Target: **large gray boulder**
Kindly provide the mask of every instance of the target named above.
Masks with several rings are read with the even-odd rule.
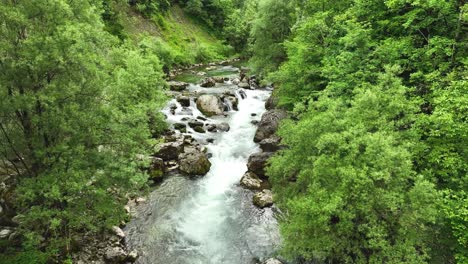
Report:
[[[164,143],[158,146],[158,149],[155,155],[156,157],[160,158],[165,161],[173,160],[177,159],[179,154],[183,151],[183,142],[177,141],[173,142]]]
[[[283,119],[287,118],[287,112],[283,110],[276,109],[274,110],[268,111],[264,113],[258,126],[254,139],[254,141],[258,143],[259,142],[275,134],[279,127],[280,123]]]
[[[256,193],[253,198],[253,202],[257,207],[262,208],[269,207],[273,205],[273,195],[271,191],[269,190],[263,190],[263,191]]]
[[[246,172],[248,173],[245,173],[240,182],[241,186],[247,189],[254,190],[261,190],[263,181],[254,173],[250,172]]]
[[[265,172],[265,168],[267,164],[268,159],[273,156],[274,153],[270,152],[260,152],[262,153],[257,153],[252,155],[249,157],[247,166],[249,171],[254,173],[261,178],[266,178]]]
[[[211,163],[208,159],[205,153],[195,148],[186,148],[184,153],[180,154],[179,156],[180,168],[179,166],[180,171],[190,176],[205,175],[209,171],[211,167]]]
[[[224,106],[220,98],[214,95],[201,95],[197,100],[197,108],[205,115],[209,117],[215,115],[219,115],[223,114]]]
[[[275,152],[279,150],[280,148],[281,139],[280,137],[276,135],[272,135],[271,137],[264,139],[258,144],[260,144],[260,148],[265,152]]]

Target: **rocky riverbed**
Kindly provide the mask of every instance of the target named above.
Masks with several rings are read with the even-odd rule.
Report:
[[[78,263],[131,263],[212,264],[282,263],[273,258],[280,243],[274,198],[265,172],[266,160],[281,148],[280,138],[275,135],[280,120],[286,117],[286,112],[274,109],[275,103],[271,95],[272,87],[262,87],[255,76],[251,76],[243,69],[221,63],[177,73],[182,77],[169,82],[172,99],[163,110],[171,129],[155,149],[154,156],[140,158],[151,159],[151,165],[147,168],[151,181],[159,185],[145,198],[135,198],[130,200],[126,208],[132,219],[124,228],[116,227],[95,246],[100,247],[99,253],[94,255],[86,251],[77,258]],[[183,82],[191,77],[196,77],[197,82]]]

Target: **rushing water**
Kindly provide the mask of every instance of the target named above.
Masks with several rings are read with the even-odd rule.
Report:
[[[231,127],[230,132],[200,134],[188,129],[192,136],[205,143],[207,138],[214,138],[214,143],[206,145],[212,155],[210,159],[212,166],[210,172],[205,176],[196,180],[176,175],[168,177],[148,198],[147,203],[139,208],[135,218],[127,225],[127,243],[130,249],[137,249],[141,255],[136,263],[155,264],[242,264],[255,263],[272,255],[279,244],[279,237],[277,223],[271,208],[259,209],[252,205],[252,192],[241,188],[238,183],[247,169],[246,165],[249,155],[258,151],[258,146],[253,141],[256,128],[250,121],[258,120],[264,111],[264,103],[270,94],[268,90],[246,90],[247,98],[243,99],[237,93],[239,100],[239,111],[230,111],[227,116],[210,118],[207,122],[214,123],[227,122]],[[203,93],[222,93],[228,91],[238,92],[237,86],[228,83],[212,88],[202,88],[197,85],[190,85],[189,90],[192,94]],[[179,104],[174,101],[178,107],[175,116],[166,111],[169,122],[177,122],[186,117],[194,118],[200,115],[192,99],[190,111],[184,111]]]

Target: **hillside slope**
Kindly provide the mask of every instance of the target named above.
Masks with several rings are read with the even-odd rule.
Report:
[[[147,18],[128,6],[123,6],[119,7],[117,13],[120,30],[120,34],[138,44],[149,48],[158,54],[164,65],[166,70],[170,69],[177,65],[185,65],[222,59],[232,54],[232,48],[226,45],[213,34],[211,29],[184,12],[182,8],[176,5],[169,8],[166,12]]]

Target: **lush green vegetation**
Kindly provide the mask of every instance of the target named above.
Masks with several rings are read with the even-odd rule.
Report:
[[[17,244],[0,240],[0,263],[61,263],[67,260],[82,234],[98,233],[126,218],[122,207],[128,196],[144,187],[148,176],[139,169],[145,164],[138,157],[149,153],[166,125],[157,111],[165,101],[163,73],[178,66],[223,59],[236,53],[251,56],[250,64],[255,72],[275,84],[279,106],[292,112],[293,118],[284,122],[279,133],[287,147],[273,158],[268,169],[278,205],[285,214],[280,225],[284,241],[282,254],[291,259],[319,260],[328,263],[468,263],[468,130],[467,37],[468,5],[462,1],[370,0],[306,1],[292,0],[102,0],[20,0],[0,2],[0,151],[0,175],[14,182],[15,190],[7,195],[17,214]]]
[[[15,218],[16,231],[14,239],[0,241],[0,263],[61,263],[69,258],[85,234],[92,235],[119,223],[126,218],[123,206],[132,194],[144,188],[148,177],[141,169],[148,161],[141,160],[141,155],[149,155],[166,125],[158,110],[166,102],[164,72],[176,66],[222,59],[232,53],[232,48],[220,41],[209,25],[198,22],[167,1],[133,1],[109,0],[97,1],[81,0],[75,1],[53,0],[21,1],[3,1],[0,5],[0,95],[2,99],[0,106],[0,178],[15,187],[2,195],[17,214]]]
[[[468,102],[466,31],[468,6],[459,1],[364,1],[360,0],[340,1],[276,1],[260,0],[257,18],[252,26],[254,70],[267,75],[277,86],[275,93],[282,107],[291,110],[295,118],[284,123],[279,133],[288,148],[273,158],[268,172],[272,179],[277,201],[286,214],[281,225],[284,242],[283,253],[291,258],[317,259],[332,263],[468,263],[468,206],[467,202],[468,127],[466,117]],[[286,16],[273,15],[277,7],[286,10],[295,10],[292,23]]]

